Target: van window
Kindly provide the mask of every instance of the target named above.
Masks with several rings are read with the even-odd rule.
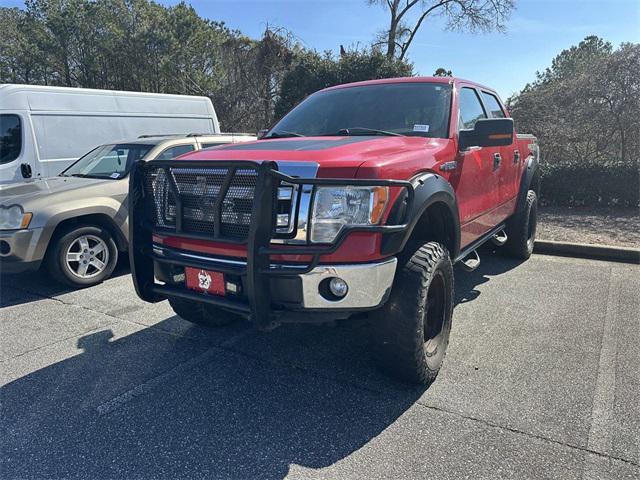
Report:
[[[487,118],[485,111],[475,90],[470,88],[462,88],[460,92],[459,103],[460,116],[459,121],[460,129],[473,129],[477,120],[483,118]]]
[[[18,158],[22,149],[22,131],[20,118],[16,115],[10,114],[2,114],[0,117],[0,164],[3,164],[11,162]]]
[[[500,104],[495,95],[483,91],[482,94],[484,102],[490,113],[492,118],[505,118],[506,116]]]
[[[194,150],[194,146],[191,144],[186,145],[180,145],[168,148],[161,153],[161,154],[156,157],[156,159],[161,160],[170,160]]]

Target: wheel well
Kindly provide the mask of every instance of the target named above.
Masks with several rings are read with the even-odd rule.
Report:
[[[541,182],[539,170],[534,173],[534,174],[530,182],[529,189],[529,190],[533,190],[536,194],[538,196],[540,196],[540,190]]]
[[[121,231],[115,223],[112,218],[105,214],[90,214],[69,218],[64,220],[57,225],[51,237],[53,239],[59,236],[64,231],[73,226],[85,225],[95,225],[103,227],[111,233],[120,251],[126,251],[128,247],[127,241]]]
[[[457,253],[458,243],[454,217],[449,207],[443,202],[436,202],[428,207],[419,219],[412,232],[407,245],[419,243],[423,244],[430,241],[436,241],[446,246],[449,251],[453,259]]]

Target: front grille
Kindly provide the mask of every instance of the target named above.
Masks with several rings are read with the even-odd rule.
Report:
[[[245,167],[235,169],[231,167],[210,168],[154,167],[146,171],[146,187],[148,195],[154,200],[150,204],[154,226],[163,229],[177,229],[178,202],[177,195],[182,205],[181,232],[189,234],[198,234],[242,241],[247,240],[257,179],[257,169]],[[221,191],[223,196],[220,201]]]

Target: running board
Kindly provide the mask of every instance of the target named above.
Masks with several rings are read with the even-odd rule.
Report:
[[[503,246],[507,241],[508,237],[505,230],[503,229],[492,237],[492,240],[493,244],[499,247]]]
[[[468,255],[468,256],[461,260],[460,259],[460,264],[463,269],[468,272],[471,272],[478,268],[481,262],[479,255],[476,250],[475,250]]]

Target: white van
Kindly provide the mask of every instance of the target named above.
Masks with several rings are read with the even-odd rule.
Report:
[[[56,175],[85,153],[99,145],[114,142],[123,138],[135,138],[142,135],[183,134],[220,134],[219,122],[210,99],[204,97],[59,87],[0,84],[0,184],[22,181],[26,178],[44,178]]]

